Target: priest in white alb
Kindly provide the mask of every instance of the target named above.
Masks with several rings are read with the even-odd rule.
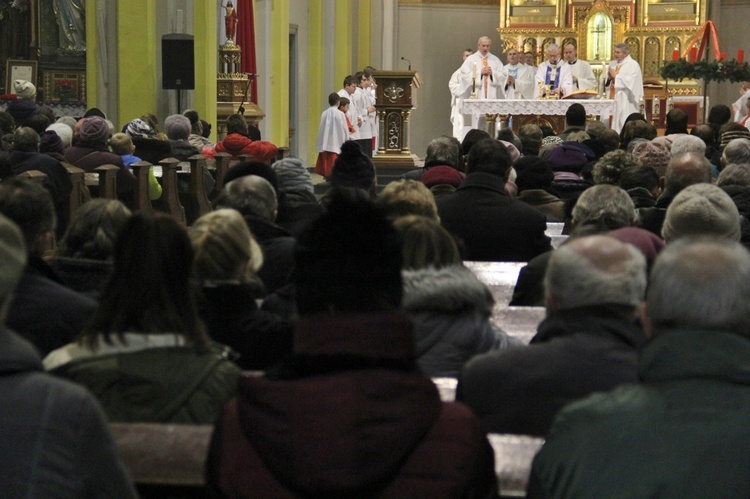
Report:
[[[462,113],[463,99],[459,91],[461,84],[461,68],[458,68],[452,75],[449,81],[449,89],[451,93],[451,113],[450,120],[453,127],[453,136],[461,140],[465,134],[471,127],[471,115],[465,115]],[[464,62],[473,52],[471,49],[465,49],[463,55]]]
[[[506,99],[531,99],[533,95],[533,89],[535,74],[533,69],[519,60],[521,55],[515,48],[510,48],[507,52],[508,63],[505,67],[508,75],[504,89]]]
[[[539,98],[539,83],[543,84],[543,96],[550,92],[556,95],[557,99],[574,91],[572,76],[568,64],[560,59],[560,50],[558,45],[554,44],[550,44],[547,48],[547,59],[539,65],[535,78],[534,93],[533,98]]]
[[[572,76],[574,92],[592,89],[596,91],[597,83],[595,75],[590,64],[586,61],[582,60],[577,57],[577,47],[573,44],[566,44],[564,47],[564,57],[569,67]]]
[[[630,114],[639,112],[639,104],[644,95],[642,74],[640,66],[630,55],[628,45],[624,43],[615,44],[614,55],[615,60],[609,64],[606,83],[609,97],[615,99],[615,109],[612,122],[612,128],[619,133],[626,119]]]

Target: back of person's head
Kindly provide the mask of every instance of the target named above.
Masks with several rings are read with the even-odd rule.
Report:
[[[202,281],[221,281],[260,282],[255,274],[263,264],[262,250],[254,238],[241,214],[234,209],[220,209],[201,216],[195,221],[188,232],[195,254],[193,265],[193,277]]]
[[[232,114],[226,118],[226,133],[229,134],[236,133],[242,135],[246,135],[248,132],[247,124],[243,116],[238,114]]]
[[[65,147],[60,137],[53,131],[50,130],[42,132],[40,136],[39,152],[46,154],[55,154],[64,155]]]
[[[486,139],[474,145],[469,153],[467,164],[467,174],[478,173],[488,173],[506,180],[510,170],[512,162],[509,154],[506,148],[496,140],[490,139]]]
[[[477,129],[470,129],[466,134],[463,139],[462,144],[462,152],[465,157],[467,157],[472,147],[478,142],[492,137],[485,131]]]
[[[186,231],[170,217],[164,214],[148,215],[137,213],[128,219],[119,234],[115,243],[112,276],[101,297],[99,307],[85,331],[81,335],[81,342],[93,348],[97,347],[99,334],[109,343],[115,335],[122,341],[125,332],[182,334],[197,350],[207,347],[209,340],[198,318],[190,287],[190,278],[193,261],[193,251]]]
[[[184,116],[188,118],[191,128],[191,134],[201,135],[202,131],[202,125],[201,120],[197,111],[193,110],[187,110],[183,112]]]
[[[222,191],[217,198],[215,204],[216,208],[229,208],[237,210],[244,217],[257,217],[271,221],[275,220],[277,213],[277,200],[276,193],[273,187],[267,180],[255,175],[247,175],[231,181],[225,185]]]
[[[358,143],[354,141],[346,141],[341,147],[341,151],[334,163],[330,178],[331,185],[338,187],[352,187],[361,189],[374,194],[376,175],[374,165],[371,158],[364,154]]]
[[[298,240],[295,252],[295,268],[293,274],[299,315],[391,311],[399,308],[403,294],[401,277],[402,257],[402,246],[400,237],[382,211],[367,198],[345,189],[332,188],[328,197],[327,211],[316,220]]]
[[[111,132],[106,120],[98,116],[92,116],[83,119],[80,123],[79,137],[82,142],[98,145],[105,145],[110,138]]]
[[[567,137],[567,141],[574,142],[582,142],[592,139],[585,131],[581,130],[576,130],[569,133]]]
[[[57,134],[60,139],[64,148],[71,146],[73,133],[72,129],[63,123],[53,123],[47,127],[46,131],[53,131]]]
[[[635,146],[633,153],[642,163],[642,164],[653,168],[660,176],[664,175],[671,157],[670,149],[662,143],[652,141],[650,142],[643,142]],[[690,137],[686,135],[685,137]]]
[[[460,264],[461,258],[457,245],[453,237],[435,220],[415,215],[408,215],[394,220],[394,226],[400,235],[403,243],[403,268],[407,270],[417,270],[430,267],[437,268]]]
[[[586,189],[578,198],[572,212],[572,218],[577,228],[584,225],[597,225],[610,230],[633,225],[636,218],[636,213],[634,205],[629,195],[622,189],[613,185],[601,184]]]
[[[115,242],[117,235],[131,215],[130,211],[121,201],[101,198],[95,198],[83,204],[72,218],[58,246],[58,256],[99,260],[106,260],[112,257]]]
[[[575,239],[555,250],[550,259],[544,279],[546,307],[551,311],[571,309],[594,306],[609,306],[622,307],[622,312],[633,313],[643,300],[647,281],[645,256],[633,246],[608,236],[595,235]]]
[[[130,121],[125,127],[124,132],[130,136],[134,138],[156,138],[156,133],[154,129],[146,122],[139,118]]]
[[[165,131],[169,140],[187,140],[191,132],[192,127],[189,118],[180,114],[175,114],[167,117],[164,122]]]
[[[606,130],[611,130],[604,122],[597,120],[592,120],[585,124],[585,129],[588,134],[594,139],[599,139],[602,132]],[[618,136],[618,143],[619,141],[619,134]]]
[[[740,228],[740,217],[737,207],[729,195],[719,187],[709,183],[699,183],[687,187],[678,193],[668,206],[662,229],[662,237],[668,244],[680,238],[704,236],[739,241],[741,233]]]
[[[699,137],[708,146],[715,147],[716,143],[715,139],[716,139],[714,131],[708,123],[702,123],[698,124],[691,130],[690,135]]]
[[[36,131],[29,127],[22,126],[16,129],[13,134],[13,149],[17,151],[28,152],[38,152],[40,144],[40,136]]]
[[[519,130],[518,135],[522,143],[522,149],[525,151],[537,152],[541,146],[543,135],[541,129],[536,124],[525,124]]]
[[[282,194],[297,192],[303,192],[314,193],[314,188],[312,178],[308,169],[300,159],[288,157],[280,160],[273,163],[272,167],[277,179],[277,193]]]
[[[124,155],[131,154],[133,149],[133,143],[131,138],[128,134],[124,133],[115,133],[110,140],[110,147],[113,153],[121,156]]]
[[[641,138],[645,139],[649,141],[653,140],[657,135],[657,131],[656,127],[652,124],[645,121],[639,120],[634,121],[631,129],[630,140]]]
[[[619,179],[619,187],[626,191],[637,188],[643,188],[651,192],[655,191],[659,186],[660,180],[660,176],[654,168],[646,165],[642,165],[627,169],[622,172]]]
[[[523,149],[524,145],[521,140],[519,136],[515,134],[511,128],[503,128],[497,132],[496,137],[497,140],[509,143],[516,147],[519,151]]]
[[[730,186],[750,187],[750,164],[728,164],[720,173],[717,180],[717,184],[719,187]]]
[[[694,135],[684,135],[675,138],[672,142],[672,145],[670,151],[672,157],[689,152],[694,152],[703,155],[705,154],[707,146],[705,141],[699,137]]]
[[[334,92],[329,94],[328,99],[329,106],[333,106],[335,105],[337,106],[340,100],[340,96],[336,93]]]
[[[568,108],[565,115],[566,119],[566,124],[569,126],[580,126],[582,127],[586,125],[586,111],[584,106],[578,103],[572,103]]]
[[[225,184],[242,177],[250,175],[254,175],[265,179],[273,186],[274,190],[278,192],[278,186],[279,184],[278,177],[275,171],[272,167],[265,163],[257,161],[242,161],[229,168],[224,177],[224,182]]]
[[[742,138],[731,141],[727,144],[722,153],[722,158],[725,164],[750,164],[750,140]]]
[[[46,129],[52,122],[49,117],[44,114],[40,113],[35,113],[23,122],[24,126],[31,128],[39,134],[45,131]]]
[[[618,185],[620,174],[625,170],[643,165],[642,161],[635,155],[622,150],[616,150],[606,154],[600,159],[596,163],[593,170],[593,176],[595,184],[605,184]]]
[[[722,104],[718,104],[711,107],[709,111],[708,122],[709,124],[720,125],[724,125],[731,119],[732,115],[731,109],[727,106]]]
[[[702,329],[729,331],[745,336],[749,336],[750,310],[750,256],[747,249],[737,242],[712,238],[688,239],[669,244],[660,255],[652,269],[647,296],[644,324],[646,331],[656,335],[674,329]]]
[[[87,118],[92,116],[96,116],[105,119],[107,118],[105,114],[101,109],[94,107],[87,109],[83,116],[83,118]]]
[[[666,125],[667,133],[687,133],[688,119],[688,114],[683,110],[678,108],[674,108],[666,114]]]
[[[514,167],[517,173],[515,182],[520,193],[526,190],[544,189],[548,189],[551,185],[554,179],[554,174],[548,162],[540,157],[532,156],[524,156],[514,162]]]
[[[8,305],[9,305],[15,289],[22,276],[27,257],[26,245],[22,234],[18,227],[14,222],[0,213],[0,325],[4,324]]]
[[[610,129],[606,129],[599,133],[597,136],[598,141],[601,142],[604,147],[609,150],[614,150],[618,148],[620,141],[620,137],[615,130]]]
[[[0,212],[14,222],[22,232],[29,252],[34,252],[40,237],[45,234],[54,232],[57,221],[51,194],[39,183],[18,177],[12,177],[0,182]]]
[[[15,121],[12,115],[4,111],[0,111],[0,135],[11,134],[14,130],[16,126]]]
[[[425,166],[442,165],[447,165],[458,169],[460,148],[456,147],[456,143],[452,137],[442,136],[434,139],[427,146],[425,161]]]
[[[434,195],[423,183],[415,180],[401,179],[390,183],[385,186],[377,198],[376,203],[380,205],[390,219],[394,220],[400,217],[408,215],[418,215],[439,221]]]
[[[738,123],[730,123],[721,128],[719,148],[723,149],[731,142],[738,139],[750,139],[750,131],[744,126]]]
[[[687,186],[699,183],[710,183],[712,179],[712,175],[709,161],[703,155],[693,152],[674,156],[669,162],[665,176],[665,191],[675,195]]]

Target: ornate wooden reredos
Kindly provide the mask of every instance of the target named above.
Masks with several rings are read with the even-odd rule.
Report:
[[[500,22],[498,30],[505,51],[511,47],[524,51],[535,53],[537,65],[543,59],[548,44],[555,43],[561,46],[571,42],[578,46],[578,56],[591,62],[612,60],[614,44],[623,42],[629,45],[632,57],[640,63],[645,81],[662,81],[659,71],[665,60],[671,60],[674,48],[684,55],[689,51],[688,44],[706,20],[706,0],[500,0]],[[678,85],[670,81],[670,87],[676,95],[696,95],[700,90],[694,81],[686,81]]]

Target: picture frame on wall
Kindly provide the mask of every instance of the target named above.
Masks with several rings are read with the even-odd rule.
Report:
[[[37,87],[37,80],[38,62],[34,60],[7,59],[6,66],[6,80],[5,85],[6,93],[10,94],[13,93],[13,82],[20,79],[29,81]]]

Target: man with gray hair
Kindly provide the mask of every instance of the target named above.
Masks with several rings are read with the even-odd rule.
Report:
[[[641,351],[638,369],[639,383],[620,387],[610,393],[594,395],[561,411],[533,464],[528,489],[528,497],[611,497],[616,490],[640,497],[750,497],[750,471],[747,466],[745,444],[750,436],[750,373],[747,366],[750,350],[749,326],[750,314],[750,253],[738,243],[719,240],[683,240],[667,247],[653,267],[646,303],[641,314],[644,331],[651,338]]]
[[[542,86],[541,95],[544,96],[549,92],[559,98],[574,92],[574,86],[569,64],[561,59],[560,47],[556,44],[552,43],[547,46],[547,60],[541,63],[536,71],[533,99],[539,98],[540,94],[540,83]]]
[[[255,238],[263,251],[264,263],[258,274],[265,286],[267,293],[271,293],[289,283],[293,269],[295,240],[290,234],[275,222],[278,214],[278,206],[276,193],[271,183],[261,177],[254,175],[248,175],[233,180],[225,185],[215,202],[215,209],[226,208],[235,209],[241,213]]]
[[[678,135],[672,142],[670,153],[672,157],[675,157],[685,153],[692,152],[698,153],[705,156],[706,148],[706,144],[700,137],[693,135]]]
[[[634,247],[608,236],[597,235],[576,239],[554,251],[544,280],[547,315],[528,347],[488,353],[475,357],[466,364],[459,381],[457,399],[468,405],[482,421],[485,430],[494,433],[511,433],[546,436],[555,415],[564,405],[598,391],[607,391],[623,383],[634,383],[637,379],[637,351],[646,338],[635,320],[646,288],[646,264],[644,256]]]
[[[750,164],[750,140],[741,138],[739,139],[735,139],[731,141],[725,146],[721,159],[722,166],[730,164]]]
[[[627,44],[623,43],[615,44],[614,55],[615,60],[610,63],[607,72],[605,83],[609,91],[609,97],[615,100],[615,109],[611,128],[620,133],[626,119],[630,114],[639,112],[639,103],[644,94],[642,74],[640,66],[630,55],[630,50]]]
[[[461,145],[455,137],[441,136],[431,140],[427,147],[424,166],[423,168],[418,168],[405,173],[402,178],[410,180],[420,180],[423,174],[433,167],[446,166],[460,171],[463,160],[461,153]]]

